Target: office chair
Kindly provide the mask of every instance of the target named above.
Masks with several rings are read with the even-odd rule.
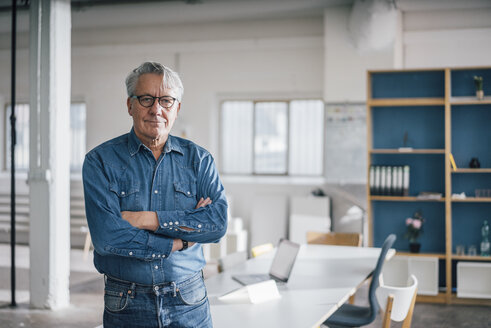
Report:
[[[375,320],[379,307],[376,296],[376,291],[379,286],[379,277],[381,273],[387,253],[394,243],[396,239],[395,235],[391,233],[384,242],[375,268],[371,275],[372,279],[369,288],[369,293],[368,297],[369,303],[369,307],[349,304],[344,304],[330,317],[323,323],[331,328],[342,327],[358,327],[370,324]]]
[[[408,282],[402,286],[388,286],[384,284],[383,275],[380,275],[380,285],[376,292],[376,296],[380,306],[385,310],[382,326],[384,328],[389,328],[392,320],[398,322],[403,321],[402,328],[409,328],[411,325],[414,307],[416,299],[418,281],[414,275],[411,275]]]
[[[339,245],[337,246],[356,246],[360,247],[362,243],[362,235],[358,233],[336,233],[332,232],[326,233],[327,232],[307,231],[307,243],[310,244]]]

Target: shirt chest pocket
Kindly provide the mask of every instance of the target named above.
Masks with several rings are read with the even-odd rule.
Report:
[[[193,182],[181,181],[177,181],[179,182],[174,182],[174,193],[176,208],[178,210],[182,210],[193,209],[197,206],[196,191],[196,184]]]
[[[132,181],[119,181],[111,184],[110,187],[110,191],[116,194],[119,200],[120,207],[121,211],[136,211],[141,210],[141,203],[139,189],[139,183]]]

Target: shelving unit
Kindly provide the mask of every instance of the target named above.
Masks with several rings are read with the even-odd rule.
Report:
[[[369,245],[380,246],[388,234],[396,233],[398,238],[394,246],[400,259],[427,258],[437,262],[436,268],[438,279],[437,294],[418,295],[418,301],[445,303],[478,304],[491,305],[491,295],[486,294],[472,297],[472,293],[462,293],[457,297],[457,278],[462,286],[472,290],[472,281],[464,277],[458,277],[457,266],[463,267],[467,277],[472,277],[474,268],[488,267],[491,257],[455,255],[455,245],[474,245],[479,253],[480,228],[484,219],[491,223],[491,197],[476,197],[477,189],[491,189],[491,130],[489,126],[491,119],[491,95],[479,100],[475,96],[473,75],[483,76],[485,96],[491,94],[491,67],[472,67],[468,68],[453,68],[369,71],[367,75],[367,158],[368,168],[372,165],[397,166],[410,165],[409,196],[370,196],[370,180],[367,185]],[[413,254],[408,252],[408,241],[403,238],[406,229],[405,220],[417,210],[422,210],[425,219],[424,232],[421,238],[421,253]],[[422,191],[442,193],[441,199],[422,199],[416,196]],[[481,164],[479,169],[468,168],[471,157],[478,157]],[[453,169],[449,162],[452,154],[458,169]],[[466,198],[451,197],[463,192]]]

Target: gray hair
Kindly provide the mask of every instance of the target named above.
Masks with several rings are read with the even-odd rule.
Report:
[[[169,68],[157,62],[144,62],[138,67],[130,72],[125,80],[128,97],[133,96],[134,94],[135,88],[139,78],[141,75],[149,73],[161,75],[163,76],[163,81],[164,87],[168,89],[172,89],[177,91],[177,100],[181,102],[184,90],[182,82],[179,76],[176,72]]]

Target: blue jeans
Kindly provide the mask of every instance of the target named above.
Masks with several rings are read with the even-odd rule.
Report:
[[[105,282],[103,328],[121,328],[128,327],[135,328],[190,327],[213,327],[211,317],[205,284],[201,272],[180,283],[167,283],[155,285],[141,285],[116,279],[106,276]]]

